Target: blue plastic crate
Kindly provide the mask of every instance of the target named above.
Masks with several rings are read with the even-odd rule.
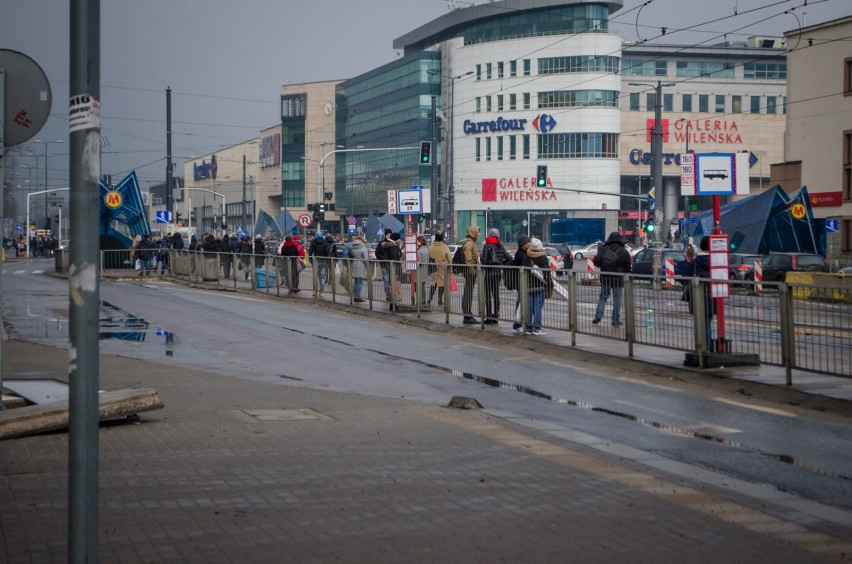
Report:
[[[264,269],[255,268],[255,288],[263,288],[274,287],[276,283],[276,275],[275,271],[270,270],[268,280],[267,279],[267,271]]]

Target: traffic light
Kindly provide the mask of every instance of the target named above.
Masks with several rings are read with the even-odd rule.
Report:
[[[421,142],[420,157],[420,164],[431,164],[431,142],[427,141]]]
[[[545,187],[547,184],[547,166],[540,165],[537,166],[536,187]]]
[[[655,225],[653,221],[654,220],[650,220],[645,224],[645,229],[647,233],[652,234],[655,230]]]
[[[325,218],[326,204],[322,203],[318,203],[313,205],[313,221],[318,223],[324,221]]]
[[[426,217],[425,215],[421,214],[418,217],[418,223],[422,223],[425,221]]]

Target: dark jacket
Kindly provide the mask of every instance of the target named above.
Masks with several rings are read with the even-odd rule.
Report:
[[[481,264],[484,266],[501,266],[509,264],[512,260],[497,237],[488,236],[485,240],[485,243],[481,252]],[[502,269],[494,268],[486,268],[485,271],[486,276],[493,277],[500,277]]]
[[[401,252],[397,242],[389,239],[386,239],[377,245],[376,252],[376,260],[393,261],[401,261]]]
[[[615,268],[607,271],[602,270],[601,279],[601,283],[613,287],[623,287],[624,280],[622,276],[607,275],[603,272],[627,273],[631,272],[632,264],[630,254],[625,247],[622,236],[617,232],[612,232],[605,243],[599,249],[597,254],[593,260],[596,266],[601,266],[603,252],[608,248],[614,250],[618,256]]]
[[[184,242],[182,237],[180,233],[175,233],[172,243],[172,248],[177,249],[175,250],[180,250],[184,249]]]
[[[529,291],[546,289],[549,297],[552,288],[553,281],[551,276],[550,263],[546,252],[543,250],[538,251],[531,249],[525,254],[526,264],[530,269],[528,272],[528,287]],[[541,270],[534,272],[532,267],[537,266]]]
[[[309,257],[325,258],[329,257],[330,251],[330,247],[327,241],[324,237],[314,237],[311,241],[308,251]]]
[[[285,241],[281,248],[281,255],[287,257],[295,258],[297,259],[299,255],[298,248],[298,243],[294,241]]]

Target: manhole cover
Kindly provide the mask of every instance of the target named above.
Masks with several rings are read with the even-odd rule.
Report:
[[[242,410],[246,414],[262,421],[292,421],[315,420],[331,420],[331,418],[309,408],[304,408],[300,409],[292,409]]]

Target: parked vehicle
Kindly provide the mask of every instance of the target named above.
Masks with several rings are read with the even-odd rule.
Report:
[[[575,250],[573,256],[575,260],[593,257],[598,253],[598,247],[604,243],[603,241],[597,241],[595,242]]]
[[[547,243],[547,246],[551,247],[555,249],[562,255],[564,263],[563,271],[569,271],[573,269],[574,253],[569,244],[561,243]]]
[[[729,278],[732,280],[737,280],[741,281],[745,280],[754,281],[754,264],[757,260],[763,262],[764,256],[756,254],[731,253],[729,256]]]
[[[547,253],[550,266],[550,268],[556,272],[557,276],[562,275],[565,271],[565,265],[563,257],[556,248],[547,246],[549,247],[544,247],[544,251]]]
[[[789,252],[782,253],[773,253],[766,257],[762,264],[763,270],[763,279],[766,281],[785,281],[787,272],[829,272],[829,268],[828,261],[821,255],[807,253]]]
[[[660,270],[656,273],[661,276],[665,276],[665,261],[668,259],[674,259],[675,276],[685,276],[689,274],[689,266],[684,252],[676,250],[645,248],[635,255],[633,260],[632,273],[637,274],[652,275],[653,271],[654,256],[655,252],[661,253]]]

